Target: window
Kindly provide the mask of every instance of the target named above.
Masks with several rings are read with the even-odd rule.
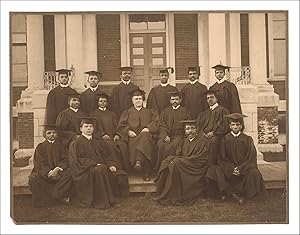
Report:
[[[166,26],[165,21],[165,15],[163,14],[130,14],[129,17],[129,24],[130,30],[138,31],[139,30],[165,30]]]

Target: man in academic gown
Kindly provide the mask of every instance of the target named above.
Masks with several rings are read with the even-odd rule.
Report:
[[[187,108],[187,109],[190,113],[192,119],[196,119],[198,117],[199,113],[204,111],[204,110],[208,109],[208,105],[206,99],[206,97],[204,93],[207,91],[207,87],[201,83],[199,81],[200,72],[200,68],[201,67],[198,66],[194,67],[188,67],[188,73],[189,83],[184,86],[181,90],[182,96],[182,105]]]
[[[170,106],[165,109],[160,115],[159,130],[159,137],[157,147],[158,158],[156,163],[155,170],[158,170],[162,161],[170,155],[174,155],[177,147],[179,143],[180,143],[184,136],[184,123],[179,121],[190,119],[190,115],[191,116],[185,107],[181,106],[181,96],[180,92],[169,92],[170,100]]]
[[[120,79],[121,77],[121,83],[112,89],[111,98],[112,111],[117,115],[118,119],[120,118],[121,113],[125,110],[129,109],[132,105],[131,98],[129,93],[134,90],[138,89],[139,87],[131,82],[131,74],[132,68],[127,66],[128,67],[122,67],[120,68],[121,72]]]
[[[65,69],[59,69],[58,71],[57,69],[58,75],[58,79],[59,85],[53,89],[48,93],[46,104],[46,124],[52,124],[56,122],[56,119],[59,113],[69,107],[68,102],[68,98],[67,94],[73,93],[77,92],[74,89],[69,86],[70,81],[70,77],[71,70]]]
[[[53,205],[60,201],[69,204],[69,198],[71,195],[72,183],[72,179],[69,167],[68,160],[67,156],[64,151],[60,141],[57,139],[56,126],[54,125],[46,125],[44,132],[45,141],[38,144],[35,150],[34,155],[34,167],[29,177],[29,187],[32,193],[32,201],[33,207],[45,207]]]
[[[219,162],[220,154],[220,143],[221,139],[229,130],[227,118],[224,116],[228,114],[228,110],[218,104],[217,91],[212,90],[208,90],[205,94],[207,98],[207,102],[210,108],[206,110],[198,115],[197,124],[198,130],[200,135],[207,139],[209,144],[209,154],[208,160],[209,168],[206,175],[207,179],[207,196],[214,198],[221,198],[223,201],[223,194],[226,187],[225,177],[221,169],[217,166]],[[218,179],[219,185],[215,184],[217,177]]]
[[[85,74],[88,74],[88,80],[89,88],[80,95],[81,110],[88,115],[89,115],[98,108],[98,100],[99,94],[104,94],[105,92],[101,90],[98,84],[99,84],[101,73],[96,71],[87,71],[89,72],[85,72]]]
[[[169,93],[167,92],[178,92],[177,88],[169,84],[169,69],[172,74],[175,70],[171,67],[167,67],[169,68],[161,69],[160,72],[160,85],[153,87],[150,91],[149,95],[147,99],[147,103],[146,107],[150,109],[155,110],[160,116],[160,114],[163,110],[169,106]]]
[[[230,186],[226,190],[227,194],[230,194],[239,204],[243,204],[244,200],[247,200],[252,198],[258,194],[265,191],[265,189],[262,176],[260,172],[257,167],[257,152],[251,137],[247,135],[242,132],[243,128],[243,123],[242,119],[247,116],[240,113],[233,113],[225,116],[229,119],[229,123],[231,132],[225,135],[221,143],[221,162],[220,164],[225,174],[227,180]]]
[[[212,67],[215,71],[215,76],[217,79],[216,83],[211,86],[210,89],[213,90],[218,90],[218,97],[219,97],[218,101],[219,105],[220,105],[227,109],[231,113],[236,112],[241,113],[241,106],[238,91],[235,85],[231,82],[227,81],[225,75],[225,71],[231,67],[223,65],[222,65],[220,61],[220,64],[218,64]]]
[[[196,120],[187,120],[183,121],[180,121],[185,123],[185,133],[186,137],[178,147],[175,155],[171,155],[163,161],[160,167],[157,178],[155,180],[156,187],[157,187],[155,199],[164,204],[172,204],[179,205],[192,203],[197,197],[205,192],[205,174],[208,168],[207,160],[208,156],[208,143],[207,139],[197,133],[196,124]]]
[[[108,153],[105,145],[92,136],[94,129],[94,120],[85,116],[80,123],[80,129],[82,133],[77,139],[71,142],[69,152],[70,167],[75,186],[76,196],[81,207],[109,208],[111,206],[116,202],[118,197],[128,195],[128,178],[126,173],[120,169],[116,160]]]
[[[75,93],[68,94],[68,98],[69,108],[68,108],[61,112],[59,114],[56,121],[57,131],[58,129],[58,135],[62,140],[63,145],[65,146],[66,150],[68,150],[69,143],[74,139],[81,134],[80,127],[80,123],[83,116],[87,116],[80,109],[80,96],[77,92]]]
[[[127,110],[124,111],[121,116],[118,125],[117,131],[120,136],[122,140],[126,142],[128,147],[128,154],[130,166],[133,167],[137,171],[143,172],[143,177],[145,181],[149,181],[152,169],[154,150],[155,146],[154,135],[157,135],[159,118],[157,112],[143,107],[143,103],[145,92],[139,89],[131,92],[133,106]]]
[[[119,162],[121,163],[122,169],[128,171],[129,168],[127,146],[123,141],[120,141],[120,137],[117,133],[117,128],[118,122],[116,114],[107,108],[108,104],[109,96],[103,93],[98,95],[98,109],[91,113],[91,117],[95,119],[97,123],[95,130],[94,135],[95,136],[110,145],[117,151],[116,154],[119,158]]]

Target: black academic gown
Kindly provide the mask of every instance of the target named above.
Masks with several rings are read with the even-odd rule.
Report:
[[[264,191],[265,189],[262,176],[260,172],[257,167],[257,152],[253,142],[252,138],[243,133],[241,133],[238,137],[234,137],[230,132],[222,139],[221,146],[221,166],[228,182],[229,186],[226,191],[229,193],[237,193],[242,194],[245,198],[249,199],[255,196],[259,193]],[[234,167],[238,167],[240,170],[240,176],[236,176],[232,175]]]
[[[56,120],[57,117],[59,113],[69,107],[68,100],[68,94],[75,93],[76,93],[76,90],[75,90],[70,87],[66,87],[64,88],[60,86],[56,87],[50,91],[47,97],[46,108],[46,124],[55,124]]]
[[[137,160],[141,161],[142,163],[146,160],[153,163],[153,158],[155,145],[154,136],[157,135],[158,129],[159,118],[156,112],[146,108],[142,108],[139,112],[136,108],[132,107],[123,112],[120,118],[118,125],[117,132],[121,137],[123,142],[127,143],[128,149],[128,156],[130,165],[134,166]],[[138,135],[135,137],[128,137],[128,130],[134,131]],[[141,132],[143,128],[148,128],[150,132]],[[142,157],[138,159],[137,156]],[[139,154],[135,153],[138,151]]]
[[[218,95],[218,101],[219,105],[223,106],[224,108],[228,109],[229,113],[235,113],[233,112],[242,113],[240,101],[238,91],[235,85],[235,84],[232,83],[228,81],[225,81],[220,84],[217,83],[217,82],[210,87],[211,90],[219,90]]]
[[[111,109],[117,116],[119,118],[123,111],[129,109],[132,105],[132,103],[131,98],[129,93],[134,90],[138,89],[139,87],[131,82],[127,85],[125,85],[122,81],[120,84],[116,86],[112,89],[111,100]]]
[[[95,91],[93,91],[89,88],[80,95],[80,97],[81,103],[80,101],[81,106],[80,107],[82,111],[88,115],[89,115],[98,108],[98,102],[100,93],[101,94],[105,94],[105,92],[101,90],[99,85]]]
[[[29,177],[29,187],[32,192],[32,202],[34,207],[46,207],[54,204],[58,200],[71,195],[72,183],[72,179],[69,167],[67,155],[65,153],[62,146],[61,142],[57,140],[52,144],[45,140],[45,141],[37,145],[34,154],[34,167]],[[59,173],[58,179],[52,179],[48,178],[49,171],[54,169],[55,167],[59,167],[63,169],[63,171]]]
[[[157,187],[155,199],[163,203],[179,204],[185,204],[193,202],[196,197],[205,192],[205,174],[208,168],[207,160],[208,156],[208,141],[200,135],[190,142],[186,137],[178,147],[176,156],[170,156],[163,161],[160,167],[157,178],[154,180]]]
[[[192,119],[196,119],[200,113],[204,111],[209,108],[207,103],[206,96],[204,93],[207,91],[207,87],[204,85],[198,82],[194,84],[187,83],[181,90],[182,96],[182,105],[187,108],[187,109],[190,113]]]
[[[177,147],[183,138],[184,136],[184,124],[178,121],[187,120],[191,118],[189,113],[185,107],[181,106],[177,109],[174,109],[170,106],[165,109],[160,115],[159,130],[159,137],[157,145],[157,155],[158,153],[155,169],[158,170],[162,161],[170,155],[174,155]],[[164,141],[167,135],[171,138],[170,142],[168,143]]]
[[[116,150],[116,155],[121,165],[121,168],[127,171],[129,169],[128,160],[128,154],[127,145],[122,141],[118,140],[114,142],[113,139],[114,137],[117,133],[117,127],[118,123],[116,114],[113,112],[107,109],[105,111],[98,109],[91,113],[91,117],[95,118],[97,123],[94,133],[96,133],[93,135],[100,139],[105,135],[107,135],[111,138],[107,140],[102,140],[104,141],[108,144],[112,146],[112,148]]]
[[[69,157],[71,173],[74,181],[77,198],[81,207],[86,207],[107,208],[113,205],[116,201],[117,197],[125,195],[128,195],[128,178],[126,173],[118,168],[117,162],[108,153],[105,145],[94,138],[90,140],[83,136],[81,136],[71,142],[69,152]],[[112,172],[109,168],[109,166],[117,166],[117,172]]]
[[[160,85],[156,86],[151,89],[147,99],[147,103],[146,107],[153,110],[157,111],[159,115],[160,115],[162,111],[170,105],[170,94],[167,92],[178,92],[178,89],[175,87],[169,84],[168,85],[164,87]]]

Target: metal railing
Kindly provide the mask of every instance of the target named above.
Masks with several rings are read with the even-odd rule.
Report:
[[[230,67],[229,71],[227,72],[226,72],[225,76],[227,77],[227,81],[228,80],[235,84],[240,85],[246,85],[250,84],[251,80],[250,66],[242,66],[240,67]]]
[[[55,71],[46,71],[43,73],[44,83],[44,88],[47,90],[51,90],[57,86],[59,85],[59,83],[57,79],[57,72]],[[72,82],[75,74],[75,70],[73,66],[73,64],[70,69],[71,71],[72,69],[69,81],[69,85],[71,85]]]

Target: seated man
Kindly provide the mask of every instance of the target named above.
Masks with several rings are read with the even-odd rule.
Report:
[[[32,201],[33,207],[46,207],[54,204],[59,200],[68,204],[71,191],[72,187],[72,179],[71,174],[69,168],[68,160],[67,156],[63,150],[61,143],[57,138],[56,127],[55,125],[46,125],[44,132],[45,141],[37,145],[34,154],[34,167],[29,178],[29,187],[32,192]]]
[[[83,207],[108,208],[115,203],[118,196],[128,195],[128,181],[127,174],[120,169],[117,163],[108,152],[105,145],[101,142],[92,137],[94,129],[94,119],[86,117],[82,119],[80,126],[80,130],[83,134],[75,140],[71,142],[69,152],[70,167],[75,186],[76,195],[79,200],[79,205]]]
[[[156,164],[155,169],[158,170],[162,161],[167,157],[175,154],[176,148],[183,138],[184,136],[184,124],[180,121],[190,119],[190,115],[186,108],[181,105],[181,94],[178,92],[169,92],[170,96],[170,102],[171,106],[167,107],[160,115],[159,130],[159,136],[158,143],[157,147],[158,157]]]
[[[100,138],[108,144],[112,146],[115,151],[121,165],[124,170],[128,171],[129,168],[128,159],[127,145],[122,141],[120,141],[120,136],[116,134],[117,125],[118,123],[116,114],[107,108],[108,104],[109,96],[103,93],[104,94],[99,94],[98,99],[98,109],[91,113],[91,117],[95,119],[97,123],[94,136],[97,138]]]
[[[80,125],[81,118],[86,115],[80,110],[80,101],[79,94],[77,93],[70,93],[72,94],[68,94],[68,100],[69,108],[68,108],[61,112],[59,114],[56,121],[57,131],[58,129],[58,135],[62,140],[62,142],[66,150],[67,151],[68,151],[68,147],[70,142],[74,139],[81,134],[79,127]]]
[[[185,134],[186,136],[182,142],[178,147],[176,151],[176,155],[171,155],[163,161],[160,167],[157,178],[154,180],[157,187],[156,195],[154,199],[162,203],[179,205],[192,203],[198,195],[201,195],[205,190],[205,174],[208,168],[207,158],[208,160],[208,140],[201,135],[197,134],[196,124],[196,120],[186,120],[181,122],[185,123]]]
[[[221,166],[223,170],[229,185],[226,191],[228,195],[229,193],[236,200],[238,204],[243,204],[244,199],[248,199],[252,198],[262,191],[263,193],[265,189],[262,176],[260,172],[257,167],[257,152],[251,137],[243,133],[243,117],[247,117],[240,113],[233,113],[225,116],[229,118],[229,123],[231,132],[225,135],[221,143]]]
[[[128,155],[130,166],[133,167],[137,171],[142,171],[144,174],[144,180],[149,182],[152,169],[154,151],[155,143],[153,135],[157,134],[158,128],[158,122],[159,120],[157,112],[151,110],[143,107],[143,103],[145,92],[139,89],[130,92],[132,99],[133,107],[128,109],[123,112],[120,118],[117,130],[123,141],[127,142],[128,150]]]

